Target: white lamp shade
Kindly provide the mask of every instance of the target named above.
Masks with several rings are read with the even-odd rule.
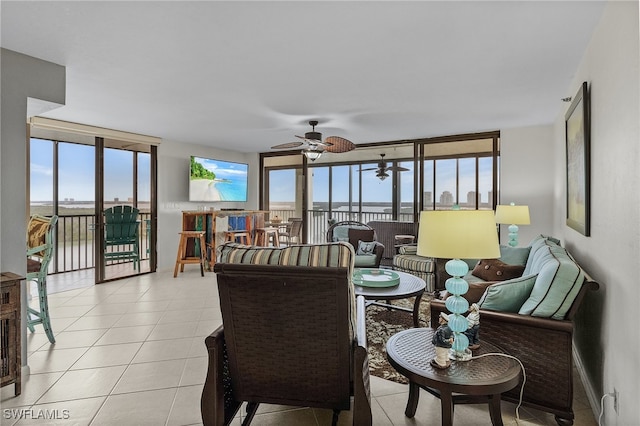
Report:
[[[500,257],[500,251],[494,214],[492,210],[437,210],[435,211],[422,211],[420,217],[417,254],[421,256],[450,259],[487,259]]]
[[[530,219],[529,210],[528,206],[522,205],[496,205],[495,219],[496,223],[505,224],[526,225],[530,224]]]

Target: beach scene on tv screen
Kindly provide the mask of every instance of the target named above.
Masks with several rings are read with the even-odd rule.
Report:
[[[248,165],[244,164],[204,158],[192,156],[190,168],[189,197],[190,201],[203,201],[207,202],[224,201],[246,201],[247,191],[247,179]]]

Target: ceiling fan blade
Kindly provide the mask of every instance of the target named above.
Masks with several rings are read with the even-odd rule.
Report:
[[[371,168],[363,169],[360,171],[368,171],[379,170],[379,168],[375,167]]]
[[[405,171],[409,171],[409,169],[404,167],[397,166],[395,167],[390,167],[386,169],[389,170],[402,172]]]
[[[335,136],[330,136],[325,139],[325,143],[329,144],[326,149],[326,151],[334,153],[341,153],[350,151],[356,148],[355,144],[348,140],[341,137]]]
[[[296,142],[298,141],[294,142],[285,143],[277,145],[271,147],[271,149],[291,149],[296,148],[304,144],[302,143],[304,142]]]

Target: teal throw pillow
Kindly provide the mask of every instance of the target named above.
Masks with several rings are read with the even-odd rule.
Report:
[[[529,275],[493,284],[488,287],[478,303],[481,309],[491,310],[504,312],[517,313],[525,302],[529,297],[536,281],[537,275]]]
[[[376,248],[376,243],[374,242],[365,242],[361,240],[359,240],[356,255],[369,255],[374,254],[375,246]]]

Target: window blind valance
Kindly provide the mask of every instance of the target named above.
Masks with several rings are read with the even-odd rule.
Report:
[[[139,134],[104,128],[77,123],[46,118],[42,117],[29,117],[28,122],[34,130],[35,129],[47,131],[62,132],[94,137],[101,137],[105,139],[114,140],[130,143],[154,146],[160,145],[161,138]]]

